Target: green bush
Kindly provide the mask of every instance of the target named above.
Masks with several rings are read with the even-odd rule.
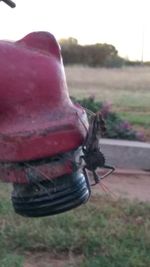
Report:
[[[73,101],[78,103],[85,108],[95,113],[95,112],[100,111],[105,121],[107,131],[106,132],[104,135],[105,138],[119,139],[130,140],[144,141],[144,138],[143,133],[137,131],[133,129],[132,125],[127,121],[122,119],[117,113],[111,111],[111,104],[109,103],[97,101],[94,98],[94,96],[90,96],[92,97],[84,98],[82,100],[78,100],[74,98],[72,98]]]

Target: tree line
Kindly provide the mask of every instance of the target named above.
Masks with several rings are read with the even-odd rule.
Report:
[[[150,66],[150,62],[144,62],[144,63],[140,61],[131,61],[127,59],[125,59],[119,56],[117,49],[111,44],[104,43],[100,43],[89,45],[81,45],[79,44],[77,39],[72,37],[71,37],[67,39],[63,39],[59,40],[60,45],[64,63],[65,65],[70,64],[79,64],[86,65],[92,67],[112,67],[133,66],[138,66],[142,64],[143,65]]]
[[[89,66],[94,67],[120,67],[124,63],[124,59],[119,56],[118,53],[117,49],[113,45],[104,43],[104,44],[100,43],[89,45],[82,45],[78,44],[78,40],[74,38],[71,37],[67,39],[62,39],[59,41],[61,48],[64,64],[80,64]]]

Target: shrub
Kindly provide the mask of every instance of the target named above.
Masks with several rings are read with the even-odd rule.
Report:
[[[122,119],[117,113],[111,111],[111,105],[110,103],[97,101],[95,100],[94,96],[91,96],[87,98],[83,98],[82,100],[78,100],[74,98],[72,98],[73,101],[78,103],[85,108],[95,113],[95,112],[100,111],[105,121],[107,131],[106,132],[104,135],[105,138],[122,139],[127,140],[131,140],[144,141],[144,137],[142,133],[137,131],[133,129],[132,125],[127,121]]]

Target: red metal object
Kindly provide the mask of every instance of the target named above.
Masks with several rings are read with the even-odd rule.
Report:
[[[83,175],[80,161],[82,150],[81,148],[87,134],[88,124],[86,114],[83,108],[72,103],[69,97],[63,65],[59,45],[52,34],[45,32],[33,32],[16,42],[0,41],[0,179],[4,181],[13,183],[12,201],[15,211],[24,216],[36,217],[56,214],[73,208],[87,201],[90,195],[90,188],[87,178]]]
[[[83,109],[74,105],[71,101],[69,97],[66,83],[66,79],[63,66],[59,46],[52,34],[45,32],[35,32],[28,35],[19,41],[15,42],[0,41],[0,161],[7,162],[12,162],[30,160],[51,156],[71,150],[81,145],[86,135],[86,130],[83,124],[87,124],[85,113]],[[81,120],[85,122],[82,124]]]

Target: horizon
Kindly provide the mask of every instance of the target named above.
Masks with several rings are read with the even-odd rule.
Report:
[[[139,59],[131,59],[127,57],[121,56],[120,55],[118,50],[116,46],[115,46],[111,43],[105,43],[107,42],[102,43],[98,42],[92,43],[80,43],[78,39],[72,36],[67,36],[69,37],[63,38],[63,37],[56,41],[61,42],[61,40],[66,40],[66,41],[71,38],[76,39],[77,41],[77,45],[83,46],[90,45],[105,44],[114,46],[118,53],[118,56],[124,59],[125,60],[127,60],[133,62],[141,62],[145,63],[150,62],[150,60],[144,60],[143,58]]]
[[[51,0],[44,0],[42,5],[40,0],[28,0],[13,0],[16,4],[16,8],[12,9],[2,2],[0,2],[0,22],[2,26],[0,30],[0,39],[7,40],[16,40],[20,39],[30,32],[35,31],[48,31],[55,35],[57,40],[64,38],[72,37],[76,38],[81,45],[89,44],[104,43],[111,44],[117,49],[119,56],[131,60],[146,61],[150,61],[150,56],[149,49],[150,45],[149,26],[150,23],[149,12],[150,3],[146,0],[128,0],[124,1],[116,0],[84,0],[80,1],[66,0],[55,0],[55,2]]]

